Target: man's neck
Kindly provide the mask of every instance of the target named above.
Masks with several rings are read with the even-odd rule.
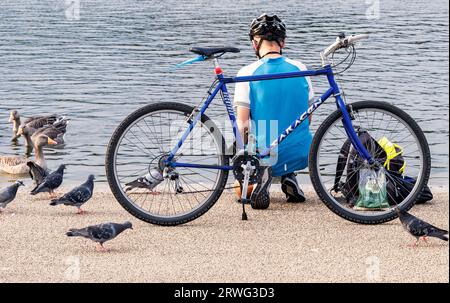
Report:
[[[271,48],[261,48],[259,52],[260,56],[266,58],[277,58],[281,57],[281,52],[280,48],[276,48],[275,47]]]

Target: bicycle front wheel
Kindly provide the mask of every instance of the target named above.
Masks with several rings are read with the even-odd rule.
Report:
[[[111,138],[106,155],[106,173],[111,190],[118,201],[128,212],[140,219],[149,223],[166,226],[183,224],[198,218],[209,210],[219,198],[223,191],[228,177],[228,171],[224,170],[189,167],[166,167],[166,160],[170,152],[177,144],[187,129],[193,128],[176,154],[173,161],[180,163],[197,164],[213,166],[229,166],[229,157],[225,155],[225,143],[220,131],[207,116],[203,115],[194,128],[191,115],[194,109],[189,106],[177,103],[160,103],[141,108],[130,115],[121,123]]]
[[[319,128],[313,140],[311,147],[309,164],[311,180],[316,192],[329,209],[344,219],[361,224],[379,224],[398,218],[394,208],[399,207],[406,211],[412,207],[429,179],[431,163],[429,147],[424,134],[417,123],[406,113],[393,105],[382,102],[369,102],[365,101],[351,104],[346,107],[352,116],[353,128],[366,131],[377,141],[384,138],[401,147],[403,151],[402,155],[406,164],[403,174],[416,181],[406,191],[401,177],[384,168],[387,182],[390,182],[404,194],[399,198],[392,197],[392,193],[386,192],[390,201],[399,200],[394,203],[389,203],[390,207],[379,209],[361,209],[350,204],[343,191],[336,191],[336,173],[338,158],[348,137],[342,123],[342,112],[338,110],[328,117]],[[353,176],[359,173],[361,166],[352,171],[351,177],[346,169],[342,171],[341,179],[344,187],[353,191],[358,191],[358,185]],[[375,150],[368,150],[376,159]],[[346,182],[352,182],[350,187]]]

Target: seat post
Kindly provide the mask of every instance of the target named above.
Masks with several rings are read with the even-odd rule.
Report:
[[[221,67],[220,66],[218,58],[214,58],[213,62],[214,60],[214,64],[215,68]]]
[[[214,63],[215,69],[214,67],[214,72],[218,77],[220,79],[224,78],[223,77],[223,72],[219,64],[219,62],[218,58],[214,58]]]

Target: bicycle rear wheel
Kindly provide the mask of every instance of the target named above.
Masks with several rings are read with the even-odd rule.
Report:
[[[209,210],[219,198],[223,191],[228,177],[228,171],[223,170],[188,167],[165,167],[165,160],[171,149],[177,145],[184,132],[191,127],[191,115],[194,109],[187,105],[176,103],[160,103],[143,107],[130,115],[121,123],[112,136],[106,154],[106,173],[111,190],[118,201],[126,210],[136,217],[149,223],[166,226],[183,224],[198,218]],[[178,162],[225,166],[229,165],[229,158],[224,154],[225,143],[220,131],[207,116],[203,115],[200,120],[192,130],[175,156],[174,160]],[[154,181],[152,186],[144,186],[142,182],[135,182],[144,178],[149,178]]]
[[[404,210],[408,210],[414,205],[417,198],[429,179],[431,163],[429,147],[426,139],[418,124],[405,112],[390,104],[382,102],[359,102],[346,106],[353,117],[353,128],[358,129],[365,129],[376,141],[384,137],[403,148],[403,156],[406,162],[406,170],[404,174],[417,180],[407,195],[401,196],[401,200],[387,209],[367,211],[354,208],[350,205],[342,192],[334,192],[338,157],[345,142],[348,138],[342,123],[342,112],[338,110],[328,117],[319,128],[313,140],[311,147],[309,164],[311,180],[316,192],[328,208],[341,217],[350,221],[363,224],[379,224],[398,218],[394,209],[397,205]],[[388,182],[392,182],[397,187],[403,189],[397,175],[392,174],[389,170],[383,168]],[[345,169],[341,178],[346,182],[351,179]],[[368,151],[375,157],[373,150]],[[395,200],[390,195],[391,200]]]

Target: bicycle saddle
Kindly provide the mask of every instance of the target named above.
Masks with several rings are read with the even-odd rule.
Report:
[[[207,57],[211,57],[217,54],[223,54],[228,52],[233,53],[239,53],[240,51],[239,49],[232,47],[211,48],[210,48],[194,47],[190,49],[190,51],[196,54]]]

